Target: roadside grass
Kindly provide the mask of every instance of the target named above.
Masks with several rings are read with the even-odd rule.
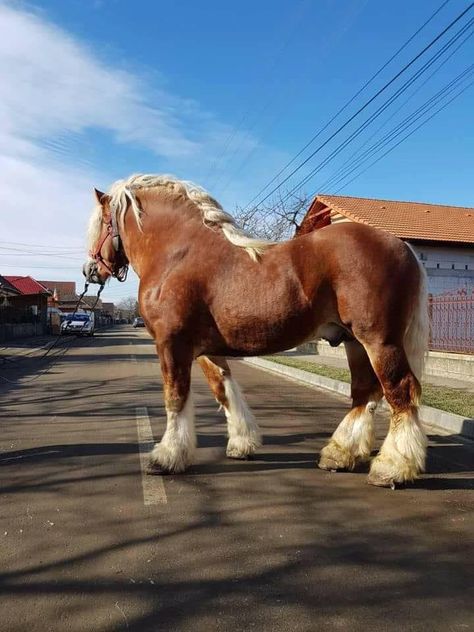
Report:
[[[422,404],[469,418],[474,418],[474,394],[466,391],[423,383]],[[266,356],[264,359],[281,364],[313,373],[326,377],[350,383],[350,372],[348,369],[329,366],[306,360],[278,355]]]
[[[350,371],[347,369],[324,365],[314,362],[291,357],[276,355],[265,356],[264,359],[295,368],[317,374],[326,377],[350,383]]]
[[[469,392],[452,388],[436,386],[431,384],[423,383],[422,404],[464,416],[470,419],[474,418],[474,395]]]

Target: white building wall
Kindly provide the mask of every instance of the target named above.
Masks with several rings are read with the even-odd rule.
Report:
[[[428,276],[429,292],[435,295],[441,294],[447,292],[457,292],[464,289],[470,295],[474,290],[474,248],[465,248],[453,246],[428,246],[417,244],[411,244],[425,267]]]

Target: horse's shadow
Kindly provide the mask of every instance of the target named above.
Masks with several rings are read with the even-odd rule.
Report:
[[[410,484],[405,485],[405,488],[425,490],[443,490],[447,491],[462,490],[474,490],[474,477],[468,478],[460,477],[462,478],[451,478],[453,477],[445,478],[431,477],[426,473],[423,477]]]
[[[264,446],[251,459],[240,461],[220,459],[210,463],[201,463],[191,466],[187,473],[195,476],[213,474],[262,472],[272,470],[316,469],[319,455],[317,450],[310,452],[292,451],[295,445],[300,445],[309,440],[320,442],[330,437],[325,433],[293,433],[289,435],[264,436]],[[466,442],[457,435],[446,436],[430,435],[429,439],[430,443],[427,454],[426,473],[419,479],[398,488],[444,490],[474,489],[474,446]],[[224,439],[222,435],[204,434],[200,443],[200,447],[224,447]],[[366,476],[369,470],[369,464],[364,464],[356,468],[353,474]],[[462,474],[466,476],[453,477],[452,474]],[[338,472],[337,475],[343,476],[345,472]],[[284,451],[285,446],[290,449]],[[378,452],[374,451],[372,457]],[[276,448],[273,452],[272,447]]]
[[[237,460],[225,458],[225,434],[202,433],[199,437],[199,448],[221,448],[213,461],[194,464],[181,476],[223,475],[237,473],[244,475],[259,472],[282,470],[315,470],[315,479],[323,472],[317,469],[318,450],[304,451],[304,444],[307,440],[321,445],[328,436],[326,433],[304,433],[264,436],[264,446],[249,460]],[[473,445],[466,442],[456,435],[445,437],[434,435],[429,437],[430,445],[428,449],[426,473],[417,481],[400,487],[415,490],[474,490],[474,470]],[[0,466],[13,466],[27,463],[31,465],[79,457],[116,456],[138,453],[136,443],[112,443],[52,445],[1,453]],[[356,469],[352,474],[361,477],[365,477],[369,467],[365,465]],[[344,472],[337,472],[334,476],[345,476]]]

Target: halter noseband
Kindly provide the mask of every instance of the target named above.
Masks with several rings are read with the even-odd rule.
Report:
[[[126,260],[126,256],[123,250],[122,244],[118,228],[116,213],[111,209],[110,214],[110,218],[107,224],[107,229],[105,234],[94,250],[89,253],[92,259],[106,268],[109,273],[120,282],[124,282],[126,280],[128,272],[128,262],[121,266],[116,271],[108,265],[102,256],[101,251],[103,246],[109,237],[112,239],[112,245],[116,253],[120,255]]]

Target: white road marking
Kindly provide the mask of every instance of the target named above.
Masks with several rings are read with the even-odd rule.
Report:
[[[150,421],[146,407],[136,408],[136,418],[140,461],[142,476],[142,481],[144,504],[146,506],[158,504],[167,504],[167,499],[163,478],[161,475],[150,475],[146,474],[150,450],[153,450],[154,442]]]
[[[133,362],[137,363],[137,358],[135,354],[131,352],[131,358]],[[134,344],[131,342],[129,342],[129,344],[133,350]]]

